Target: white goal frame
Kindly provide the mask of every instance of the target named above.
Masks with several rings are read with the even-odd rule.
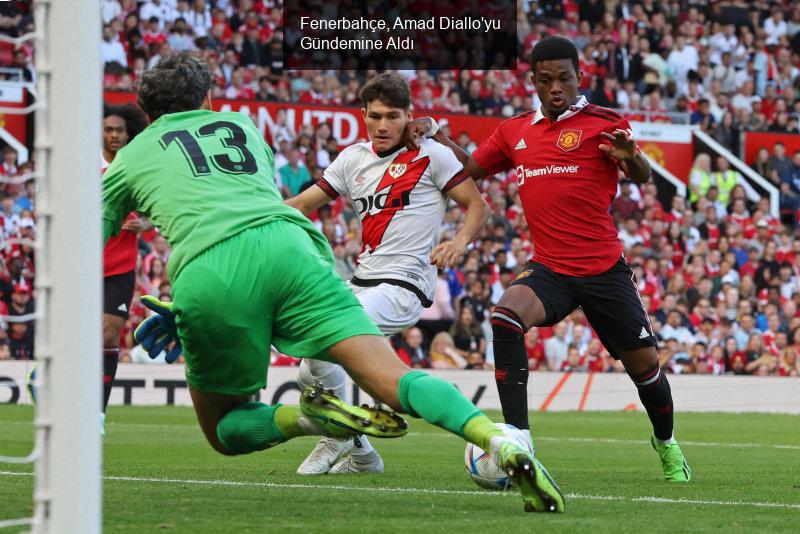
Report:
[[[40,371],[36,424],[37,432],[33,529],[34,533],[99,533],[101,529],[101,478],[102,456],[98,417],[101,407],[101,234],[99,162],[102,112],[101,21],[99,0],[36,0],[36,70],[39,82],[36,121],[37,215],[38,223],[36,355]]]

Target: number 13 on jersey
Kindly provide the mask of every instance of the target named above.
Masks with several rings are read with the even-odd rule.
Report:
[[[218,121],[200,127],[195,135],[186,130],[177,130],[168,132],[160,138],[160,144],[165,151],[173,141],[180,147],[181,151],[195,176],[211,175],[212,171],[209,162],[209,156],[212,165],[221,171],[230,174],[255,174],[258,170],[257,163],[255,158],[246,145],[247,137],[243,129],[237,124],[227,121]],[[227,135],[219,139],[222,147],[232,150],[239,156],[235,159],[231,158],[231,153],[222,152],[207,156],[203,151],[196,138],[214,136],[220,129]]]

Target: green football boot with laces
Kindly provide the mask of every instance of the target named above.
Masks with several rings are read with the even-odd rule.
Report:
[[[676,482],[688,482],[691,478],[691,470],[677,442],[673,441],[670,445],[661,445],[654,435],[651,435],[651,444],[658,454],[662,464],[664,475],[666,480]]]
[[[379,405],[372,407],[364,404],[359,407],[347,403],[335,396],[332,390],[326,390],[320,383],[304,388],[301,394],[300,401],[300,411],[323,429],[327,437],[348,438],[363,434],[378,438],[392,438],[404,436],[408,431],[408,426],[404,419],[393,412],[387,411]]]
[[[524,502],[524,511],[529,512],[563,512],[565,506],[563,493],[544,467],[531,453],[510,440],[502,440],[496,449],[492,459],[508,474],[511,484],[520,491]]]

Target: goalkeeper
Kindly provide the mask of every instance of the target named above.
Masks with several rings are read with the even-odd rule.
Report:
[[[167,267],[173,286],[173,304],[147,320],[137,336],[156,354],[173,334],[182,345],[188,385],[201,429],[214,450],[227,455],[244,454],[265,449],[301,435],[353,436],[362,433],[382,438],[403,435],[406,424],[397,416],[381,410],[352,407],[317,387],[302,391],[300,408],[252,402],[251,396],[265,386],[271,343],[283,353],[338,363],[376,400],[453,432],[489,451],[521,490],[527,511],[562,511],[564,498],[532,455],[506,438],[487,417],[447,382],[407,367],[402,363],[333,268],[333,257],[326,239],[299,211],[284,204],[274,182],[273,154],[248,117],[234,112],[211,112],[210,92],[214,78],[201,58],[176,53],[140,75],[137,100],[152,123],[119,153],[104,175],[103,210],[105,239],[119,231],[126,215],[136,209],[156,225],[174,249]]]

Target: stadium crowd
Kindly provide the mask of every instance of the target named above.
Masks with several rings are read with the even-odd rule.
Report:
[[[798,132],[800,105],[797,58],[800,48],[800,3],[795,1],[679,1],[523,0],[518,2],[518,35],[522,60],[515,71],[453,70],[400,70],[411,81],[415,110],[511,116],[538,106],[525,59],[540,38],[557,33],[571,38],[578,47],[584,78],[580,88],[592,103],[622,110],[632,120],[696,123],[737,154],[740,131]],[[357,91],[371,71],[297,71],[290,74],[283,66],[282,0],[102,0],[104,25],[102,46],[106,90],[132,91],[137,75],[172,50],[195,51],[207,59],[218,79],[213,95],[218,98],[342,105],[357,105]],[[432,2],[419,0],[410,3],[416,12],[430,11]],[[494,2],[485,2],[482,9],[492,12]],[[312,7],[322,2],[306,2]]]
[[[699,154],[688,179],[690,194],[662,206],[656,184],[622,183],[611,210],[657,337],[661,365],[668,372],[707,374],[800,375],[800,243],[796,212],[800,205],[800,154],[788,154],[780,143],[771,151],[763,149],[751,167],[781,188],[782,219],[771,217],[768,200],[743,187],[725,159]],[[742,129],[797,133],[800,108],[800,2],[751,2],[546,0],[518,2],[518,33],[523,59],[540,38],[557,33],[570,37],[578,46],[584,79],[580,89],[592,102],[621,110],[632,120],[692,122],[737,154]],[[132,91],[137,75],[174,49],[195,51],[206,58],[217,78],[214,97],[308,104],[356,105],[358,89],[371,72],[286,71],[282,61],[282,2],[265,0],[101,0],[104,21],[102,51],[106,90]],[[487,321],[492,307],[534,253],[517,193],[516,176],[511,172],[479,183],[494,215],[459,267],[440,272],[433,307],[426,309],[418,325],[393,338],[399,357],[414,366],[437,368],[483,368],[492,366],[491,330]],[[402,70],[412,86],[416,114],[439,111],[509,116],[538,106],[524,60],[516,71]],[[294,128],[280,112],[269,134],[275,152],[276,180],[285,196],[292,196],[320,177],[341,148],[327,123]],[[611,359],[578,309],[559,325],[531,329],[526,337],[530,369],[617,372],[623,368]],[[137,297],[147,292],[168,301],[172,292],[165,268],[170,250],[157,231],[143,234],[134,305],[124,332],[122,360],[147,361],[133,346],[131,332],[146,314]],[[354,210],[340,199],[316,213],[315,222],[332,243],[338,273],[350,278],[360,246],[360,227]],[[24,244],[8,245],[0,274],[3,316],[32,311],[33,250]],[[35,236],[34,186],[9,182],[1,199],[5,239]],[[0,357],[28,358],[32,347],[32,323],[9,323],[0,336]],[[0,4],[0,25],[8,34],[22,31],[23,14],[13,12],[12,2]],[[459,207],[450,207],[441,230],[441,239],[452,238],[464,218]],[[3,153],[2,175],[11,177],[27,171],[10,148]],[[469,153],[481,142],[461,132],[448,132]],[[25,57],[13,52],[4,64],[30,68],[30,49]],[[273,352],[273,364],[295,365],[296,360]]]

